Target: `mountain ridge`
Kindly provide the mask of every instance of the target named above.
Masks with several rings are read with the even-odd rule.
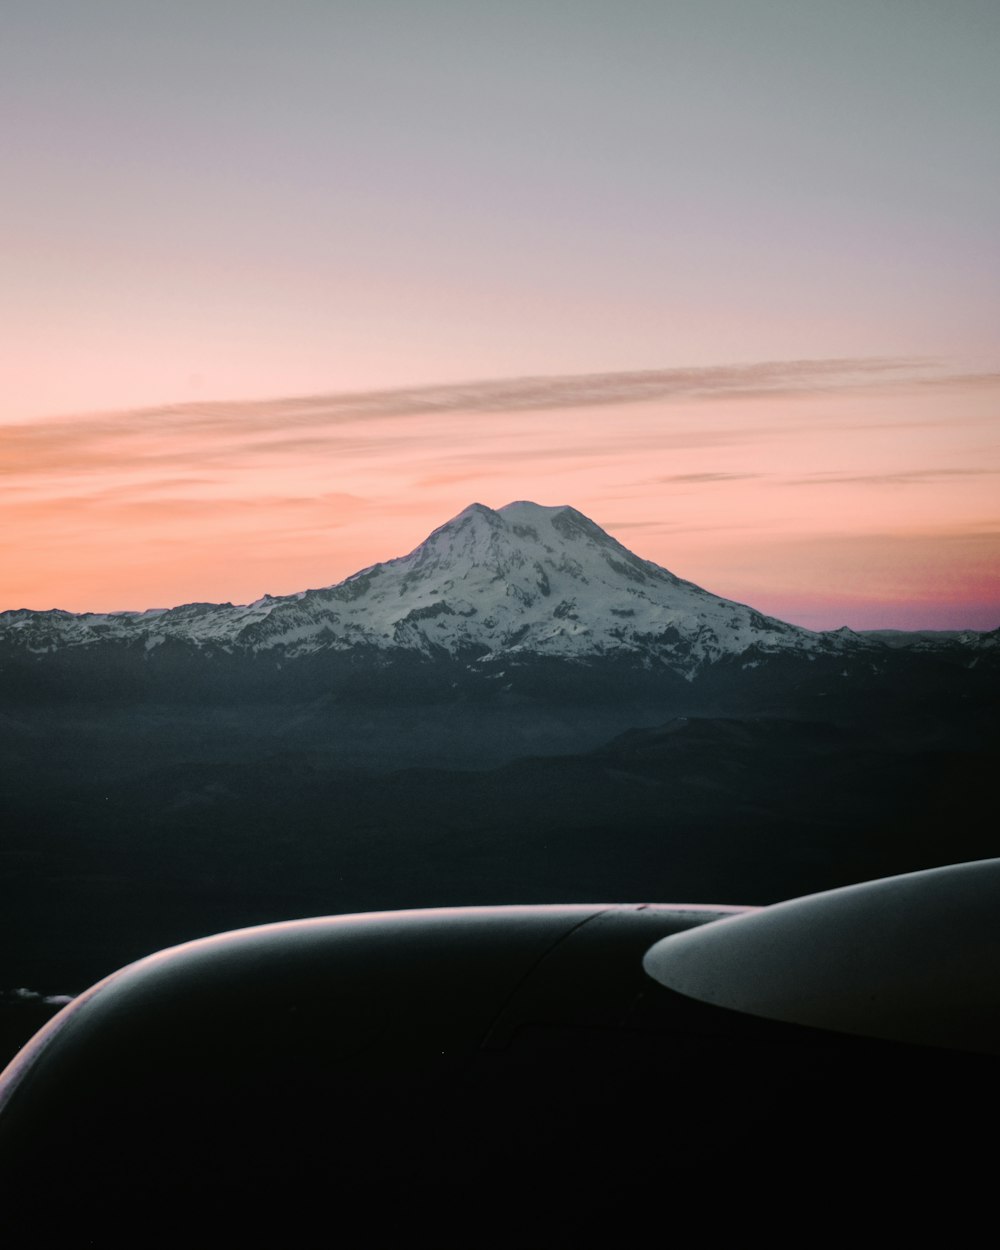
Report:
[[[86,613],[11,611],[0,614],[0,640],[38,652],[114,641],[154,649],[170,639],[227,651],[281,651],[287,659],[322,650],[342,650],[360,646],[435,654],[475,654],[484,661],[528,653],[571,658],[624,653],[658,659],[686,669],[755,647],[767,650],[814,649],[826,652],[844,649],[843,635],[812,633],[716,595],[635,554],[574,508],[517,501],[495,510],[475,502],[433,532],[409,554],[371,565],[330,586],[283,596],[265,596],[247,605],[194,603],[140,612]]]
[[[277,666],[323,655],[457,661],[466,669],[550,660],[583,663],[614,660],[670,673],[689,682],[723,661],[750,669],[782,656],[798,660],[879,657],[900,646],[846,629],[816,632],[765,615],[749,606],[717,595],[632,552],[585,515],[569,505],[545,506],[521,499],[495,510],[477,501],[437,528],[408,554],[369,566],[332,585],[281,596],[266,595],[248,605],[194,603],[140,612],[86,613],[17,610],[0,613],[0,645],[6,653],[35,658],[108,649],[149,659],[178,648],[204,656],[270,659]],[[997,641],[990,634],[947,639],[948,649],[978,653]],[[925,650],[938,648],[915,636],[914,644]]]

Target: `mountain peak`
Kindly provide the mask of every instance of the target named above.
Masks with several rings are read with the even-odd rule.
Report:
[[[509,578],[513,571],[526,565],[552,564],[556,552],[569,548],[574,554],[560,557],[565,567],[567,561],[587,563],[590,559],[585,550],[600,551],[603,561],[630,565],[633,580],[666,578],[675,584],[679,581],[666,571],[638,558],[582,513],[567,505],[544,505],[520,499],[495,510],[477,502],[470,504],[453,518],[433,531],[423,543],[402,559],[423,566],[446,561],[449,567],[464,563],[471,567],[490,566],[498,576]],[[395,559],[388,564],[395,566],[401,562]]]
[[[493,525],[502,522],[509,524],[532,523],[552,518],[563,512],[583,516],[567,505],[548,506],[525,500],[519,500],[507,504],[497,509],[493,509],[479,502],[473,502],[435,531],[458,525],[470,519],[480,518]]]
[[[289,658],[318,651],[372,648],[469,657],[472,662],[544,655],[579,660],[600,656],[628,654],[646,664],[657,662],[690,677],[703,665],[725,656],[822,647],[819,636],[765,617],[746,606],[722,599],[637,556],[575,507],[516,500],[496,510],[476,501],[439,527],[407,555],[376,564],[331,587],[276,598],[265,597],[245,607],[192,605],[154,614],[94,615],[47,621],[9,619],[7,634],[20,636],[36,650],[120,640],[153,651],[169,639],[233,651],[278,651]]]
[[[511,502],[496,511],[511,522],[530,518],[539,519],[552,516],[565,511],[574,511],[566,505],[548,506],[525,500]]]

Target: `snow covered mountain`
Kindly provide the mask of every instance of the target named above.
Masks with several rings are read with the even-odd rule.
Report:
[[[531,655],[577,659],[614,655],[661,662],[688,677],[722,657],[784,653],[840,654],[879,647],[846,630],[820,634],[763,616],[750,607],[720,598],[635,555],[572,506],[548,507],[517,501],[496,511],[476,502],[434,532],[410,554],[369,567],[333,586],[282,597],[267,596],[247,606],[192,604],[137,613],[83,614],[23,611],[0,612],[0,642],[37,653],[118,642],[151,652],[171,640],[233,654],[274,653],[284,659],[361,647],[463,657],[485,661]]]

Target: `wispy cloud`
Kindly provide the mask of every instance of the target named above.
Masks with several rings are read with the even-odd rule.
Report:
[[[664,475],[651,480],[659,483],[704,484],[755,479],[763,476],[758,473],[715,472],[707,471],[693,473]]]
[[[969,477],[1000,476],[1000,469],[984,468],[931,468],[879,473],[857,473],[851,474],[821,473],[795,478],[784,479],[780,484],[790,486],[815,486],[848,484],[883,485],[918,485]]]
[[[876,357],[766,362],[750,364],[473,381],[466,383],[279,398],[260,401],[189,403],[0,426],[0,473],[50,472],[101,467],[112,457],[116,463],[179,463],[187,456],[190,439],[197,439],[206,457],[236,450],[242,456],[299,452],[322,446],[346,426],[394,419],[449,415],[469,417],[722,398],[741,399],[841,392],[871,386],[979,386],[1000,382],[999,374],[939,376],[934,363],[917,359]],[[377,440],[382,447],[391,435],[380,429]]]
[[[507,470],[502,468],[468,467],[470,468],[426,474],[415,481],[415,486],[421,489],[456,485],[463,482],[478,481],[490,477],[498,477],[506,475]]]

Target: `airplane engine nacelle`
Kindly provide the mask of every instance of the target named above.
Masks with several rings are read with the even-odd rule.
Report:
[[[304,1245],[314,1228],[358,1229],[365,1242],[407,1245],[574,1245],[669,1228],[735,1230],[761,1218],[781,1222],[776,1189],[835,1213],[904,1202],[915,1185],[947,1205],[994,1175],[995,1161],[973,1147],[964,1130],[969,1107],[988,1119],[997,1101],[997,1058],[939,1038],[933,1046],[841,1032],[836,1021],[766,1019],[745,1002],[705,1001],[662,983],[670,945],[712,948],[699,973],[702,989],[721,979],[718,932],[752,933],[774,909],[567,905],[430,910],[295,921],[206,938],[157,954],[112,975],[65,1008],[0,1076],[0,1180],[9,1230],[42,1229],[57,1208],[70,1213],[78,1244]],[[792,943],[810,927],[808,908],[780,940]],[[728,992],[756,974],[744,958]]]

